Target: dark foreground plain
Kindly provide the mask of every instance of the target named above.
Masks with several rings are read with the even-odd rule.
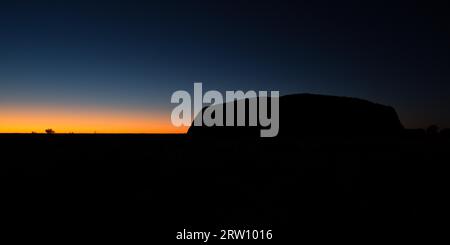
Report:
[[[305,241],[309,239],[335,241],[404,241],[430,238],[430,228],[435,234],[440,232],[433,220],[442,216],[440,210],[447,189],[445,165],[449,163],[450,139],[437,136],[418,136],[376,141],[329,142],[299,141],[279,142],[272,140],[245,141],[225,139],[196,140],[186,135],[78,135],[2,134],[0,138],[1,162],[0,166],[2,223],[6,225],[3,231],[19,240],[23,238],[39,240],[99,242],[104,241],[175,241],[176,232],[185,229],[193,231],[210,231],[220,235],[220,229],[272,229],[274,241],[286,240]]]

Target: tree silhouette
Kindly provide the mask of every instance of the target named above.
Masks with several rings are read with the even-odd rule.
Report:
[[[56,132],[52,129],[47,129],[45,130],[46,134],[53,134]]]
[[[441,130],[440,131],[440,135],[444,136],[445,137],[450,139],[450,128],[445,128]]]
[[[439,132],[439,127],[436,125],[430,125],[427,129],[427,134],[430,135],[437,135]]]

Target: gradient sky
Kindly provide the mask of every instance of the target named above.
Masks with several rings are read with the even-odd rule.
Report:
[[[423,127],[434,124],[450,128],[450,18],[448,6],[422,1],[310,1],[167,1],[13,1],[0,3],[0,132],[40,132],[49,127],[58,132],[130,132],[135,133],[182,132],[186,129],[173,128],[170,124],[170,112],[175,105],[170,103],[170,94],[179,89],[192,91],[194,82],[203,82],[204,89],[229,90],[279,90],[281,94],[302,93],[316,93],[357,97],[394,106],[406,127]]]

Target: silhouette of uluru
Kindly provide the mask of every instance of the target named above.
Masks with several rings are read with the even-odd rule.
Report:
[[[355,98],[310,94],[293,94],[279,97],[279,133],[276,138],[279,139],[294,139],[305,140],[316,139],[320,140],[327,139],[336,140],[359,139],[372,139],[398,136],[404,129],[394,108],[364,100]],[[187,133],[194,138],[235,139],[251,139],[260,138],[260,132],[261,126],[214,126],[210,127],[204,126],[195,126],[192,124]],[[250,100],[259,100],[259,98],[246,99],[246,125],[248,125],[248,109]],[[237,101],[228,103],[234,103],[235,109],[235,122]],[[224,121],[226,120],[225,111],[225,107],[223,107],[224,117]],[[226,104],[222,104],[214,106],[226,106]],[[206,107],[202,109],[204,111],[209,107]]]

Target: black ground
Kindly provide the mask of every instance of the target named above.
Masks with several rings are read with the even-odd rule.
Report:
[[[220,229],[272,229],[274,240],[294,239],[300,241],[312,238],[316,240],[392,240],[415,240],[426,235],[424,228],[434,225],[427,218],[440,216],[439,210],[446,188],[444,167],[449,161],[450,140],[436,136],[407,137],[379,142],[337,142],[320,143],[309,141],[284,142],[270,141],[196,140],[184,135],[74,135],[4,134],[0,136],[1,162],[0,166],[1,184],[2,221],[8,228],[3,232],[15,231],[23,237],[50,240],[109,241],[143,239],[147,243],[161,238],[170,243],[175,240],[176,232],[186,229],[219,233]]]

